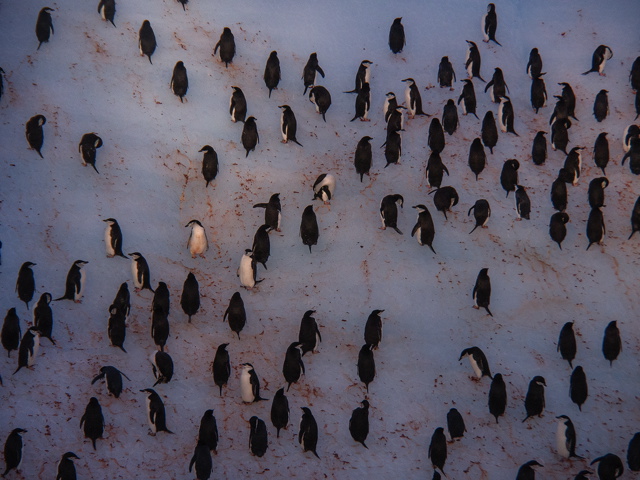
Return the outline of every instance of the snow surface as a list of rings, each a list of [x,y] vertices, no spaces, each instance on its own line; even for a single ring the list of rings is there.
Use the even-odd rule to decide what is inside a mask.
[[[427,448],[434,429],[446,425],[446,412],[455,405],[468,425],[465,437],[448,448],[447,478],[508,479],[529,459],[540,461],[539,478],[571,478],[594,458],[610,451],[624,457],[629,440],[640,427],[638,379],[638,235],[628,241],[630,213],[640,188],[626,166],[620,167],[622,130],[636,117],[627,75],[638,52],[637,20],[640,14],[638,1],[498,1],[500,47],[483,43],[479,25],[486,6],[478,2],[312,2],[190,2],[185,13],[175,0],[118,2],[114,27],[101,19],[93,2],[51,2],[55,35],[36,52],[35,20],[44,3],[20,2],[0,15],[0,41],[6,88],[0,104],[3,177],[1,198],[3,254],[0,298],[5,310],[16,306],[24,333],[32,317],[13,289],[22,262],[35,262],[36,300],[46,290],[60,297],[69,266],[77,259],[88,260],[86,294],[81,304],[53,303],[55,347],[44,340],[35,367],[15,374],[17,352],[2,361],[0,439],[17,427],[26,428],[22,478],[53,478],[61,454],[75,451],[80,479],[187,479],[201,415],[213,407],[221,436],[211,478],[432,478]],[[441,156],[451,174],[442,184],[456,186],[461,199],[447,220],[434,208],[425,177],[428,118],[406,121],[401,164],[384,168],[384,93],[393,91],[403,100],[406,76],[417,80],[427,113],[440,115],[446,100],[460,95],[467,39],[479,44],[483,77],[489,81],[494,67],[502,67],[516,112],[516,136],[503,134],[477,183],[467,165],[468,148],[482,123],[466,115]],[[141,251],[151,266],[152,285],[165,280],[172,294],[171,334],[166,348],[175,362],[174,380],[156,388],[167,408],[167,425],[175,434],[148,435],[143,389],[155,383],[148,358],[155,348],[150,335],[151,292],[134,293],[124,352],[110,346],[106,331],[109,306],[123,280],[132,288],[129,260],[105,257],[102,219],[115,216],[123,231],[125,252]],[[569,133],[571,146],[585,146],[580,184],[569,188],[569,230],[561,252],[549,238],[550,188],[565,155],[551,151],[546,165],[537,168],[530,160],[531,141],[538,130],[546,130],[561,80],[571,83],[578,98],[577,121]],[[242,291],[249,321],[239,341],[221,319],[233,292],[241,289],[235,271],[262,220],[263,210],[250,208],[280,191],[283,208],[283,232],[271,234],[272,255],[256,291]],[[306,375],[288,391],[292,422],[277,440],[269,419],[271,399],[284,382],[281,370],[286,348],[295,339],[305,310],[314,308],[324,341],[318,354],[305,356]],[[611,151],[604,213],[607,230],[604,246],[586,250],[587,183],[599,175],[590,152],[599,132],[608,131]],[[476,344],[485,351],[493,372],[504,374],[509,396],[507,412],[497,426],[487,407],[489,380],[473,381],[468,361],[458,362],[459,351]],[[579,349],[574,365],[585,366],[590,395],[581,413],[568,397],[570,368],[555,350],[559,330],[566,321],[575,321]],[[311,255],[297,234],[302,211],[311,202],[313,180],[323,172],[336,174],[338,185],[330,207],[315,202],[321,233]],[[368,313],[383,308],[384,338],[375,356],[378,371],[367,396],[355,367]],[[232,86],[241,86],[258,125],[261,143],[247,158],[240,142],[241,124],[230,123],[227,109]],[[325,124],[303,93],[301,74],[309,54],[315,51],[327,77],[319,81],[334,97]],[[506,198],[498,180],[502,164],[508,158],[520,159],[520,183],[526,186],[533,205],[531,221],[516,221],[513,194]],[[355,72],[362,59],[372,60],[372,122],[352,122],[355,96],[341,93],[353,89]],[[532,47],[540,49],[550,101],[536,116],[530,107],[526,64]],[[91,395],[99,397],[106,421],[106,435],[94,452],[78,425]],[[577,428],[579,460],[566,461],[555,452],[556,415],[569,414]],[[296,436],[302,406],[310,406],[320,426],[319,460],[299,447]],[[547,378],[547,407],[543,416],[522,423],[527,385],[535,374]],[[427,204],[435,221],[435,254],[409,237],[419,203]],[[253,363],[268,401],[244,406],[240,397],[239,364]],[[395,192],[406,198],[398,223],[405,235],[380,230],[378,210],[382,197]],[[365,395],[371,403],[368,450],[351,440],[347,420]],[[228,341],[233,375],[221,398],[209,372],[217,345]],[[200,282],[202,306],[189,325],[179,305],[182,284],[190,270]],[[103,385],[89,383],[103,365],[114,365],[130,377],[119,400],[107,396]],[[490,268],[493,318],[472,308],[471,291],[479,269]],[[256,414],[269,426],[269,449],[263,458],[252,458],[248,450],[249,419]],[[186,223],[195,217],[203,222],[211,243],[205,259],[189,257]],[[601,353],[602,332],[610,320],[617,320],[623,339],[623,352],[611,368]],[[361,184],[352,163],[356,144],[363,135],[374,137],[374,167]],[[47,116],[42,160],[25,144],[24,123],[36,113]],[[77,145],[82,135],[93,130],[104,139],[95,170],[81,166]],[[278,105],[290,104],[297,117],[300,146],[280,143]],[[238,54],[228,69],[211,53],[225,25],[235,34]],[[208,143],[219,153],[221,173],[207,190],[201,175],[201,147]],[[159,42],[152,64],[138,53],[137,34],[143,19],[149,19]],[[278,50],[283,78],[270,100],[261,76],[270,51]],[[488,198],[493,211],[487,227],[468,235],[474,221],[465,213],[478,198]],[[184,105],[169,89],[172,68],[181,59],[187,67],[190,85]],[[579,75],[590,67],[592,51],[601,43],[614,50],[603,76]],[[458,77],[454,92],[435,86],[437,65],[448,54]],[[402,15],[408,43],[397,57],[387,47],[389,26]],[[602,87],[609,90],[610,116],[600,125],[592,116],[593,98]],[[481,82],[474,79],[480,119],[488,109],[497,112]]]

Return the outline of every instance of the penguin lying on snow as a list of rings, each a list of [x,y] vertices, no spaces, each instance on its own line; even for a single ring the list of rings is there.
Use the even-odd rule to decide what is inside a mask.
[[[319,199],[323,201],[325,205],[329,205],[335,190],[336,180],[334,175],[324,173],[319,175],[313,185],[314,196],[312,200]]]

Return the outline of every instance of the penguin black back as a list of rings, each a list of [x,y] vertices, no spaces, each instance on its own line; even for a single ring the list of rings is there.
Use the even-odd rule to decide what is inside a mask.
[[[287,391],[289,390],[292,383],[297,383],[302,373],[305,373],[305,369],[303,364],[301,351],[299,342],[293,342],[288,346],[285,356],[282,372],[288,385],[287,387]]]
[[[600,208],[605,206],[604,202],[605,198],[604,190],[609,184],[609,180],[605,177],[597,177],[590,181],[588,192],[588,196],[589,204],[591,208]]]
[[[507,401],[506,385],[501,374],[498,373],[494,375],[490,388],[488,398],[488,403],[490,414],[494,416],[496,420],[496,423],[499,423],[498,418],[503,415],[506,409]]]
[[[602,170],[603,175],[606,175],[605,169],[608,164],[610,157],[609,149],[609,145],[607,137],[608,133],[606,132],[602,132],[597,137],[594,145],[593,156],[595,165]]]
[[[47,121],[44,115],[35,115],[28,120],[25,126],[26,130],[26,136],[29,146],[36,151],[41,158],[43,158],[41,151],[44,140],[44,132],[42,127]]]
[[[48,13],[55,10],[49,7],[43,7],[39,12],[37,19],[35,31],[39,44],[37,49],[38,51],[43,42],[44,43],[48,42],[50,38],[50,35],[54,33],[54,30],[51,13]]]
[[[20,300],[24,302],[28,310],[29,306],[29,303],[33,298],[35,291],[35,281],[33,271],[31,267],[35,266],[37,264],[27,261],[22,264],[17,276],[16,287],[16,291]]]
[[[282,428],[286,429],[289,422],[289,405],[288,400],[284,392],[284,388],[280,388],[276,393],[273,400],[270,414],[272,423],[277,430],[277,438],[279,438],[279,433]]]
[[[181,103],[183,103],[183,98],[186,94],[188,89],[188,79],[187,70],[182,61],[178,61],[174,67],[171,82],[171,87],[174,94],[180,98]]]
[[[266,270],[267,268],[266,263],[270,255],[270,242],[268,233],[271,229],[270,225],[264,224],[258,228],[254,236],[252,250],[254,259],[257,263],[261,263]]]
[[[265,422],[256,416],[252,416],[250,419],[250,433],[249,444],[251,453],[256,456],[261,457],[265,454],[268,447],[268,434]]]
[[[466,68],[470,79],[473,78],[477,78],[486,83],[486,81],[481,77],[480,73],[481,63],[481,59],[479,51],[476,43],[468,40],[466,40],[469,48],[465,64],[465,68]]]
[[[570,378],[570,397],[573,402],[578,405],[580,411],[588,396],[588,386],[586,376],[582,367],[578,365],[573,371]]]
[[[224,27],[223,32],[214,48],[214,56],[219,48],[220,50],[220,57],[221,61],[225,63],[225,67],[228,68],[228,64],[232,62],[236,52],[236,48],[234,36],[229,27]]]
[[[476,111],[477,103],[474,86],[472,81],[468,79],[463,79],[464,84],[463,89],[458,99],[458,106],[462,101],[463,114],[473,114],[477,119],[478,117]]]
[[[122,310],[115,305],[111,305],[109,310],[110,314],[108,321],[108,326],[107,333],[112,346],[119,347],[125,354],[124,343],[126,336],[126,317]]]
[[[361,402],[362,407],[355,408],[352,413],[349,423],[349,430],[352,437],[355,441],[361,443],[366,448],[368,448],[365,442],[369,432],[369,422],[368,415],[369,403],[366,399]]]
[[[246,117],[247,109],[247,104],[245,96],[242,90],[238,87],[232,86],[233,91],[230,100],[229,113],[231,117],[231,121],[235,123],[239,121],[244,122]]]
[[[442,123],[444,131],[451,135],[455,132],[458,126],[458,118],[457,109],[455,103],[453,99],[449,99],[445,105],[443,110]]]
[[[264,73],[263,78],[266,86],[269,90],[269,98],[270,98],[272,90],[277,88],[281,78],[280,62],[276,51],[272,51],[270,54],[266,64]]]
[[[250,151],[254,151],[259,141],[259,136],[255,117],[251,116],[246,119],[244,124],[243,129],[241,136],[241,140],[242,144],[245,149],[246,153],[245,158],[248,157]]]
[[[636,231],[640,231],[640,195],[636,201],[633,208],[631,216],[631,223],[632,231],[628,239],[632,237]]]
[[[586,231],[589,242],[587,249],[588,250],[592,244],[597,243],[601,245],[604,238],[605,232],[605,228],[604,217],[602,211],[598,208],[592,208],[588,218]]]
[[[532,148],[532,160],[535,165],[542,165],[545,163],[547,156],[547,145],[545,136],[543,136],[547,133],[543,131],[539,131],[534,138]]]
[[[637,432],[630,441],[627,450],[627,462],[630,470],[636,472],[640,471],[640,432]]]
[[[622,349],[622,343],[619,330],[617,326],[617,321],[611,321],[605,329],[602,347],[602,351],[605,358],[610,362],[610,366],[612,366],[613,361],[616,360]]]
[[[482,268],[479,273],[473,290],[473,296],[476,308],[484,308],[490,316],[493,316],[489,308],[491,292],[491,286],[490,279],[488,275],[488,268]]]
[[[510,191],[515,191],[518,183],[518,174],[517,172],[520,166],[518,161],[514,159],[510,159],[504,162],[500,178],[501,185],[506,192],[506,198],[509,195]]]
[[[12,350],[18,350],[21,336],[20,320],[14,307],[8,310],[4,320],[0,336],[3,347],[7,350],[9,359]]]
[[[568,120],[559,120],[554,122],[551,126],[551,144],[554,151],[559,150],[566,154],[567,154],[566,148],[569,142],[568,129],[569,124]]]
[[[95,164],[96,162],[96,150],[103,145],[103,141],[97,134],[92,132],[93,133],[87,133],[83,135],[80,142],[78,147],[82,157],[83,165],[91,165],[96,172],[99,173]]]
[[[545,406],[545,397],[544,388],[546,385],[545,379],[540,376],[536,376],[530,381],[525,400],[525,408],[527,415],[522,422],[524,423],[527,419],[537,415],[541,416]]]
[[[468,217],[473,212],[475,221],[475,225],[470,234],[478,227],[485,227],[488,220],[491,214],[490,206],[488,201],[484,199],[478,199],[475,203],[468,211]]]
[[[450,436],[452,440],[463,437],[466,430],[464,420],[462,416],[459,411],[455,408],[451,408],[447,414],[447,426]]]
[[[453,206],[457,205],[459,201],[459,197],[457,192],[455,188],[450,186],[445,186],[436,190],[434,196],[434,204],[437,210],[442,212],[445,217],[445,221],[447,218],[447,213]]]
[[[205,187],[208,187],[211,181],[215,179],[218,173],[219,165],[218,156],[216,151],[209,145],[205,145],[199,152],[204,152],[203,156],[202,167],[202,173],[206,183]]]
[[[601,122],[606,119],[609,112],[608,91],[602,88],[596,96],[594,103],[593,112],[597,122]]]
[[[526,67],[526,71],[530,78],[534,79],[539,77],[544,74],[542,71],[543,63],[538,48],[532,48],[531,52],[530,50],[529,60]]]
[[[126,375],[113,366],[105,366],[100,369],[100,373],[92,379],[91,385],[105,377],[108,393],[118,399],[123,389],[123,383],[122,376],[130,380]]]
[[[214,358],[212,370],[214,382],[220,389],[220,396],[222,396],[222,387],[227,384],[230,374],[230,359],[229,354],[226,348],[229,344],[224,342],[223,344],[219,345]]]
[[[151,57],[155,51],[157,45],[155,35],[150,23],[149,20],[144,20],[141,27],[139,31],[139,46],[140,54],[148,57],[150,64],[152,64]]]
[[[152,317],[152,325],[151,332],[155,345],[160,347],[161,351],[164,351],[164,347],[166,344],[170,331],[168,317],[168,313],[161,308],[157,306],[153,308]]]
[[[376,309],[371,312],[366,322],[364,330],[364,340],[366,344],[370,344],[376,350],[382,339],[382,333],[383,329],[382,320],[379,314],[385,311]]]
[[[313,205],[308,205],[303,212],[300,228],[300,234],[303,244],[308,246],[311,254],[311,245],[316,245],[319,237],[319,229],[315,213],[313,209]]]
[[[153,389],[147,388],[139,391],[147,394],[147,417],[152,429],[152,435],[162,431],[170,434],[174,433],[168,429],[166,423],[166,414],[164,404],[160,396]]]
[[[484,170],[486,163],[486,153],[482,144],[480,138],[475,138],[471,143],[469,151],[468,164],[471,170],[474,174],[477,182],[480,173]]]
[[[357,370],[358,368],[358,375],[361,381],[365,384],[367,393],[369,384],[373,381],[376,372],[375,367],[375,362],[373,352],[373,346],[369,344],[366,344],[361,347],[358,357]]]
[[[566,322],[563,326],[560,333],[557,348],[561,355],[563,360],[567,360],[572,369],[572,362],[575,358],[577,349],[575,334],[573,328],[574,322]]]
[[[213,465],[210,450],[205,443],[199,440],[196,446],[189,465],[189,473],[195,465],[195,471],[197,480],[209,480],[212,471]]]
[[[400,53],[403,49],[406,44],[404,27],[402,23],[402,17],[394,19],[394,20],[390,28],[388,43],[391,50],[394,54]]]
[[[441,427],[437,427],[432,436],[428,451],[428,456],[431,460],[434,469],[439,469],[444,475],[444,470],[443,470],[447,457],[447,446],[446,437],[444,433],[444,429]]]
[[[521,466],[518,471],[516,478],[516,480],[535,480],[535,473],[534,466],[543,466],[535,460],[531,460]]]
[[[34,325],[39,332],[41,337],[46,338],[55,346],[55,341],[52,339],[53,315],[50,305],[52,298],[51,294],[45,291],[41,296],[34,309]]]
[[[598,463],[597,473],[600,480],[615,480],[623,474],[624,468],[622,461],[616,454],[609,453],[595,459],[589,464],[592,465]]]
[[[449,60],[448,56],[443,56],[439,65],[437,78],[439,83],[440,87],[452,87],[453,82],[457,80],[451,63]]]
[[[597,72],[601,75],[604,75],[604,71],[605,65],[608,59],[612,58],[613,54],[611,48],[605,45],[599,45],[595,50],[592,56],[592,64],[591,69],[583,73],[582,75],[586,75],[592,72]]]
[[[299,442],[303,447],[304,452],[311,451],[319,460],[320,458],[317,453],[318,429],[317,423],[311,411],[308,407],[302,407],[303,413],[300,424],[298,439]]]
[[[497,28],[498,22],[494,4],[490,3],[487,7],[487,12],[483,18],[483,26],[484,41],[487,42],[492,41],[501,47],[501,44],[496,40],[495,36]]]
[[[312,86],[309,96],[310,101],[316,105],[316,109],[317,113],[321,114],[324,121],[326,122],[326,117],[325,115],[331,105],[331,96],[329,91],[325,87],[317,85],[319,86]]]
[[[114,21],[116,10],[116,5],[115,0],[100,0],[98,7],[98,11],[103,19],[103,20],[108,21],[116,28]]]
[[[437,117],[434,117],[430,123],[428,134],[428,144],[431,150],[435,152],[440,153],[444,150],[445,144],[444,130],[440,121]]]
[[[191,323],[191,317],[196,314],[200,307],[200,298],[199,285],[197,280],[192,272],[189,273],[183,285],[183,289],[181,297],[181,306],[185,314],[188,315],[188,322]]]
[[[154,292],[152,303],[152,311],[157,308],[164,312],[168,316],[170,312],[170,293],[167,286],[165,282],[159,282],[158,286]]]
[[[492,111],[489,110],[485,115],[482,122],[481,135],[483,145],[488,148],[493,155],[493,149],[496,145],[498,141],[498,130],[496,125],[494,116]]]
[[[222,318],[223,323],[228,316],[229,320],[229,326],[233,332],[235,332],[238,336],[238,340],[240,340],[240,333],[247,322],[247,314],[244,308],[244,303],[240,294],[240,292],[235,292],[229,301],[229,305]]]
[[[206,445],[207,449],[211,451],[216,451],[219,438],[216,419],[213,413],[214,413],[212,409],[206,410],[201,419],[198,435],[198,443],[202,443]]]
[[[20,428],[16,428],[11,431],[5,442],[4,449],[4,459],[5,457],[6,469],[2,475],[3,479],[11,470],[16,469],[21,465],[23,457],[23,445],[22,434],[27,432],[27,430]]]
[[[80,426],[83,430],[85,438],[91,439],[94,451],[96,449],[96,439],[101,438],[104,431],[104,418],[100,404],[96,397],[91,397],[89,402],[81,419]]]
[[[357,145],[354,158],[354,164],[356,169],[356,173],[360,175],[360,181],[362,182],[364,174],[368,175],[372,164],[372,149],[370,141],[373,137],[365,136],[360,139]]]
[[[173,361],[171,357],[167,352],[157,351],[152,354],[151,360],[152,364],[152,370],[156,381],[153,386],[154,387],[159,384],[169,383],[173,376],[174,368]]]

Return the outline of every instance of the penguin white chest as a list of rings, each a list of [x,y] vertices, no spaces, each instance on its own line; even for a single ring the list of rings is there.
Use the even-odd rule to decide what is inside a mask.
[[[506,122],[503,116],[504,106],[503,108],[504,103],[501,101],[498,108],[498,119],[501,131],[505,133],[507,132],[507,129]],[[492,92],[492,101],[493,99],[493,90]]]
[[[132,261],[131,269],[133,278],[133,281],[135,288],[142,289],[143,285],[142,281],[139,281],[138,271],[139,269],[138,262],[134,260],[135,261]]]
[[[194,259],[196,255],[201,255],[206,251],[208,247],[206,235],[204,228],[198,225],[193,225],[191,235],[189,241],[189,249],[191,254]]]
[[[288,127],[285,123],[284,114],[283,116],[282,114],[280,123],[281,127],[281,131],[283,139],[283,140],[286,144],[288,140]]]
[[[467,69],[468,77],[471,78],[473,77],[472,72],[473,66],[473,62],[468,60],[470,60],[471,51],[469,50],[467,50],[465,60],[465,64],[467,65]]]
[[[243,402],[248,403],[252,403],[254,400],[254,396],[252,386],[250,380],[250,374],[248,370],[243,370],[241,374],[240,380],[241,386],[241,394]]]
[[[471,354],[469,357],[469,361],[477,377],[480,378],[482,377],[482,371],[480,367]]]
[[[37,333],[35,336],[34,334],[33,345],[33,353],[29,352],[28,361],[28,366],[30,367],[35,364],[35,359],[39,350],[39,339],[40,337]]]
[[[148,396],[146,400],[147,415],[148,421],[150,428],[153,433],[157,433],[157,428],[155,422],[156,418],[152,418],[151,405],[151,400]]]
[[[413,101],[411,93],[411,89],[412,88],[408,87],[405,91],[405,101],[410,113],[412,117],[414,116],[416,111],[415,106],[415,101]]]
[[[422,246],[423,244],[421,237],[421,227],[418,227],[415,232],[415,235],[418,243]]]
[[[247,288],[252,288],[255,284],[253,268],[252,263],[252,258],[244,254],[241,260],[239,269],[238,273],[240,278],[240,281],[243,286]]]
[[[566,426],[563,421],[558,423],[556,434],[556,443],[558,452],[562,457],[566,458],[570,458],[570,453],[567,447],[566,434]]]
[[[105,21],[107,20],[106,15],[105,6],[103,3],[100,8],[100,13],[103,20]]]
[[[115,256],[115,250],[113,247],[111,231],[112,229],[110,225],[108,225],[105,230],[104,238],[106,251],[106,256],[111,257]]]

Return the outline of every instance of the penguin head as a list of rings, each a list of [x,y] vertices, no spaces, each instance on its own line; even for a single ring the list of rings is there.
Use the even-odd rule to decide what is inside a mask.
[[[398,204],[402,209],[404,200],[402,195],[398,194],[394,194],[393,197],[394,202]]]
[[[488,268],[482,268],[479,273],[480,276],[487,276],[488,274]],[[542,378],[541,376],[540,378]]]
[[[361,63],[361,65],[367,68],[368,68],[368,66],[372,65],[373,62],[372,62],[368,60],[363,60]]]
[[[42,126],[47,123],[45,122],[47,121],[45,116],[43,115],[37,115],[33,118],[37,119],[37,122],[39,126]]]
[[[402,82],[406,82],[409,86],[411,86],[415,84],[415,82],[413,78],[405,78],[407,79],[403,79]]]
[[[205,145],[198,151],[200,152],[213,153],[214,151],[214,149],[209,145]]]
[[[315,52],[311,53],[309,58],[310,60],[313,59],[317,60],[317,54],[318,53]]]
[[[455,108],[455,103],[453,99],[450,99],[448,100],[446,105],[449,106],[454,106]]]
[[[277,59],[277,50],[276,52],[275,50],[271,52],[269,58],[272,59]]]
[[[555,419],[569,420],[569,417],[566,415],[560,415],[555,417],[557,418]]]
[[[88,261],[81,260],[77,260],[74,262],[74,266],[81,268],[85,265],[89,263]]]
[[[149,20],[145,19],[143,22],[142,26],[143,28],[150,27],[150,24]]]
[[[384,309],[376,309],[374,310],[373,310],[371,314],[374,315],[379,316],[380,314],[381,313],[385,311]]]
[[[224,27],[223,31],[223,35],[228,35],[232,34],[232,33],[229,27]]]
[[[394,93],[392,92],[387,92],[385,95],[387,99],[392,100],[390,99],[395,99],[396,97]]]
[[[466,41],[468,44],[470,48],[477,48],[477,47],[476,43],[472,41],[466,40]]]
[[[520,165],[517,159],[510,159],[505,162],[506,163],[510,166],[508,167],[512,168],[514,170],[518,170]]]
[[[238,87],[237,86],[233,86],[231,87],[233,90],[234,95],[236,93],[243,94],[242,90]]]
[[[609,183],[608,179],[605,177],[601,177],[598,179],[600,182],[601,186],[603,189],[607,187],[608,187]]]
[[[361,140],[366,142],[370,142],[368,141],[372,140],[372,137],[368,136],[363,136]]]
[[[252,116],[250,116],[245,120],[245,124],[250,124],[248,125],[255,124],[256,120],[257,120],[256,117]]]
[[[252,364],[248,363],[242,363],[241,366],[243,371],[249,372],[253,370],[254,370]]]
[[[277,108],[281,108],[283,111],[284,112],[282,113],[291,111],[291,107],[288,105],[281,105]]]
[[[304,415],[312,415],[311,410],[307,407],[301,407],[301,408],[304,413]]]
[[[532,460],[525,463],[525,465],[530,467],[535,466],[539,466],[543,467],[544,466],[535,460]]]
[[[53,8],[49,7],[45,7],[41,9],[41,11],[45,12],[56,11]]]
[[[280,193],[276,193],[271,195],[269,202],[272,203],[277,201],[278,203],[279,201],[279,197]]]
[[[26,262],[25,261],[21,267],[21,269],[24,268],[29,268],[33,266],[36,266],[36,264],[29,261]]]
[[[225,348],[230,344],[228,343],[224,343],[220,345],[219,345],[218,349],[223,351],[227,349]]]
[[[400,25],[401,23],[402,17],[397,17],[399,18],[395,18],[393,24],[396,25]]]
[[[132,252],[134,253],[129,253],[129,256],[135,261],[141,258],[143,258],[141,254],[138,252]]]
[[[505,95],[506,96],[501,96],[499,97],[500,101],[501,104],[505,104],[511,101],[509,97]]]
[[[443,56],[441,60],[441,64],[445,64],[445,65],[449,63],[449,61],[448,56]]]
[[[495,11],[495,5],[493,3],[489,3],[487,8],[487,12],[490,13],[496,12]]]
[[[368,409],[370,405],[369,403],[365,398],[361,403],[362,406],[366,409]]]
[[[194,219],[190,221],[189,221],[187,225],[185,225],[185,229],[187,227],[196,225],[202,228],[203,228],[201,222],[195,219]]]
[[[18,428],[14,428],[11,433],[20,435],[27,432],[27,430],[26,429]]]
[[[283,397],[284,395],[284,388],[285,387],[281,388],[276,392],[275,397]]]
[[[535,376],[532,381],[534,383],[540,386],[545,386],[546,388],[546,383],[545,379],[541,376]]]
[[[411,208],[413,208],[417,209],[419,213],[421,213],[425,211],[427,211],[427,207],[425,205],[421,204],[420,205],[416,205]]]
[[[250,249],[245,249],[244,257],[245,256],[252,258],[253,258],[253,251]]]
[[[234,301],[241,301],[241,297],[240,292],[236,291],[232,296],[231,300]]]
[[[64,453],[62,457],[64,459],[68,459],[72,458],[79,459],[79,457],[73,452],[69,451],[69,452]]]
[[[311,317],[313,313],[317,312],[314,310],[308,310],[304,313],[303,317],[306,318]]]
[[[209,409],[205,411],[204,416],[207,417],[212,417],[213,415],[213,409]]]
[[[140,390],[141,393],[148,393],[150,395],[156,394],[156,393],[153,389],[149,388],[145,389]]]
[[[107,219],[102,220],[110,225],[112,225],[117,224],[117,220],[113,218],[107,218]]]
[[[178,61],[175,66],[176,69],[183,69],[185,68],[184,65],[183,61]]]
[[[517,193],[518,191],[522,191],[522,192],[526,191],[525,187],[521,185],[517,185],[516,188]]]
[[[96,407],[96,406],[98,407],[100,406],[99,403],[98,399],[95,397],[91,397],[89,402],[89,406]]]

